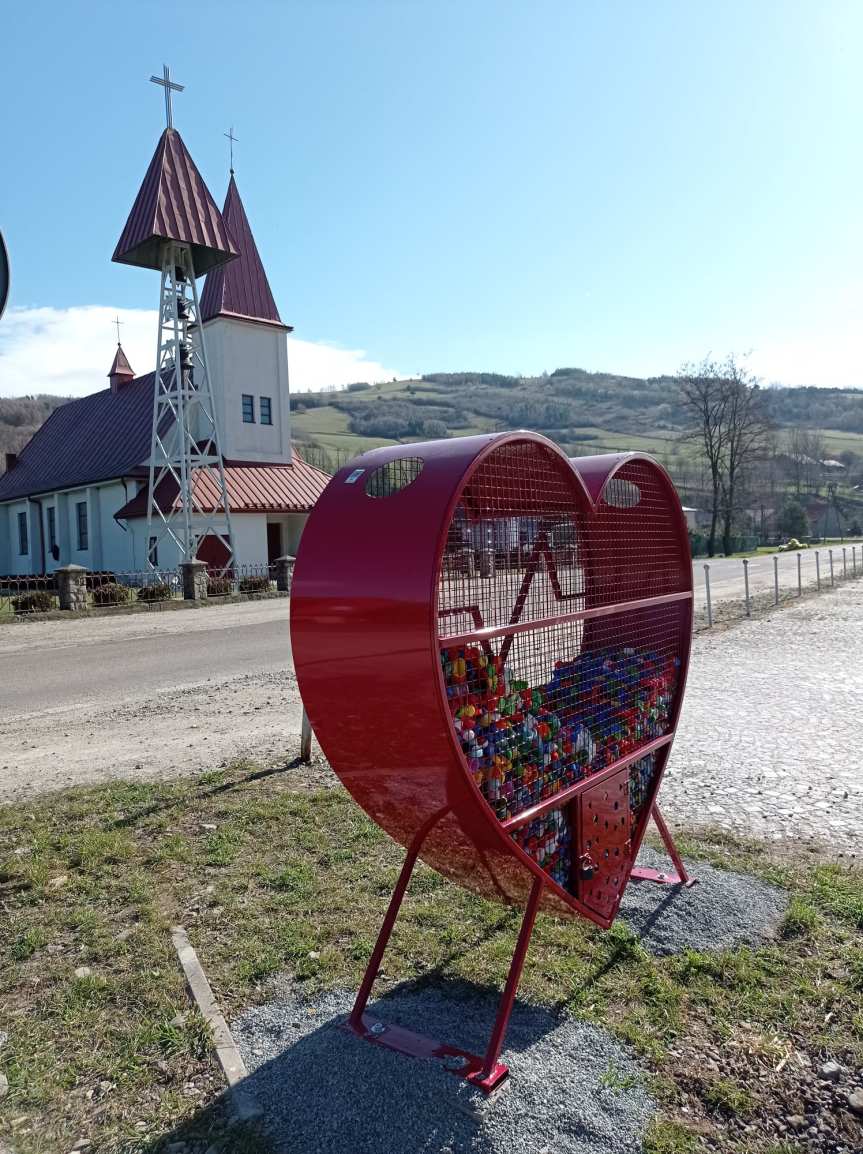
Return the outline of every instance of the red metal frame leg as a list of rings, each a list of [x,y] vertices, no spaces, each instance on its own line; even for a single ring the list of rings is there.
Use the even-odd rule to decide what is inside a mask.
[[[676,872],[664,872],[645,867],[634,867],[631,873],[631,877],[636,879],[653,881],[661,884],[674,885],[682,884],[689,889],[696,884],[698,880],[690,877],[680,856],[672,835],[659,809],[655,803],[650,811],[665,846],[667,852],[672,861]]]
[[[422,828],[410,846],[351,1013],[344,1027],[364,1039],[407,1056],[438,1059],[449,1072],[470,1082],[488,1094],[508,1076],[508,1067],[498,1060],[507,1029],[544,886],[544,879],[536,879],[533,884],[491,1037],[484,1058],[450,1045],[444,1044],[402,1028],[371,1019],[365,1013],[370,994],[424,839],[441,814]]]
[[[494,1027],[481,1070],[477,1073],[467,1075],[467,1079],[487,1092],[493,1089],[508,1073],[508,1069],[498,1061],[510,1018],[535,922],[544,885],[542,878],[535,878],[525,912],[503,995],[499,1007]]]
[[[350,1026],[358,1032],[364,1032],[362,1019],[387,946],[423,842],[431,827],[438,819],[437,814],[432,823],[422,827],[408,849],[407,855],[391,898],[388,908],[348,1021]]]

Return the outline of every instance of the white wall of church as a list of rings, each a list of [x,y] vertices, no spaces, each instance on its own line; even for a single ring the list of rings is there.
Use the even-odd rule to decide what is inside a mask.
[[[267,565],[267,545],[266,514],[234,514],[231,519],[235,559],[235,565]],[[138,572],[147,569],[146,518],[134,518],[128,522],[130,536],[135,562],[131,567]],[[158,568],[166,570],[176,569],[181,559],[176,545],[167,537],[163,537],[158,546]],[[204,529],[203,523],[193,522],[193,527]]]
[[[34,548],[38,548],[38,543],[34,538],[30,501],[22,500],[9,503],[2,508],[5,516],[4,532],[0,534],[4,544],[2,572],[11,575],[28,574],[36,571],[33,561]],[[23,512],[27,526],[27,552],[22,554],[19,545],[19,516]]]
[[[289,463],[291,459],[287,335],[284,327],[224,317],[216,317],[204,325],[208,361],[223,455],[229,460]],[[243,422],[243,395],[252,396],[254,422]],[[261,396],[270,399],[272,424],[262,424]]]

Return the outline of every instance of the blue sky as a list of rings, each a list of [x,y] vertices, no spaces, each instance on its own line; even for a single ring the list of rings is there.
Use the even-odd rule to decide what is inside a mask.
[[[4,28],[1,224],[12,252],[14,312],[0,323],[0,394],[20,392],[26,371],[87,392],[61,365],[110,362],[108,315],[122,309],[141,372],[150,366],[150,319],[158,287],[155,274],[110,264],[111,253],[165,120],[161,91],[146,81],[166,61],[186,91],[175,98],[175,121],[219,204],[227,183],[227,128],[235,126],[237,178],[281,311],[317,364],[315,384],[329,371],[365,375],[465,369],[536,372],[566,364],[640,374],[670,371],[707,353],[748,352],[755,372],[786,383],[863,384],[863,305],[860,114],[863,5],[856,0],[557,3],[408,2],[44,4],[17,7],[14,26]]]

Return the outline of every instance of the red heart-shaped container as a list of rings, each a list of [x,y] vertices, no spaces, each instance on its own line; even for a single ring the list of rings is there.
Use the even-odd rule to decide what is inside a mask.
[[[334,476],[312,512],[302,538],[292,589],[291,628],[296,673],[310,722],[335,772],[362,808],[391,835],[444,875],[489,898],[521,905],[541,877],[541,905],[558,914],[580,914],[607,928],[617,913],[671,747],[684,689],[691,635],[692,575],[687,529],[679,500],[667,473],[646,455],[626,454],[569,459],[551,441],[528,431],[387,447],[364,454]]]

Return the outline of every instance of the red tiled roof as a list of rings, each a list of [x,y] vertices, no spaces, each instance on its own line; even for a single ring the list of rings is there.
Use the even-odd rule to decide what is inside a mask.
[[[305,462],[295,452],[292,464],[225,463],[225,476],[231,512],[309,512],[330,480],[329,475]],[[214,473],[210,470],[195,470],[193,481],[195,500],[206,510],[212,510],[218,501],[219,494]],[[147,492],[142,491],[117,512],[116,516],[124,519],[147,516]],[[175,509],[179,507],[178,488],[173,478],[166,478],[158,487],[156,495],[163,510],[169,500]]]
[[[108,374],[109,377],[116,376],[120,376],[134,378],[134,372],[119,342],[115,356]]]
[[[0,477],[0,502],[131,475],[150,456],[154,373],[132,380],[116,393],[108,389],[63,404],[54,411],[21,451],[16,465]]]
[[[162,240],[174,240],[190,245],[195,272],[199,275],[237,256],[237,251],[229,230],[179,134],[175,129],[166,128],[160,139],[112,258],[116,262],[157,269],[161,267],[159,253]]]
[[[250,318],[281,324],[281,319],[232,173],[222,214],[236,245],[240,257],[226,266],[222,265],[214,269],[208,274],[201,299],[201,320],[206,321],[220,315],[225,315]]]

